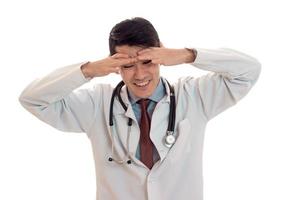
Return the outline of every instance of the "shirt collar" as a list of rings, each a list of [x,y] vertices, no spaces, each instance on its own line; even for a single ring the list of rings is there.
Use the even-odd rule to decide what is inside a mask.
[[[165,96],[166,92],[165,87],[161,78],[160,79],[158,85],[152,94],[148,99],[157,103],[158,102]],[[127,89],[128,94],[130,103],[132,104],[136,104],[135,103],[142,98],[137,97],[133,94]]]

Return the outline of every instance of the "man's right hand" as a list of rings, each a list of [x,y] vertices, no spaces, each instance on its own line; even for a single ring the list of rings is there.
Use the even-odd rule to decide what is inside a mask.
[[[132,64],[138,61],[136,57],[134,58],[130,58],[129,55],[121,53],[117,53],[113,55],[98,61],[90,62],[87,63],[81,66],[82,73],[83,73],[86,78],[91,78],[105,76],[111,73],[119,73],[120,67],[124,65]]]

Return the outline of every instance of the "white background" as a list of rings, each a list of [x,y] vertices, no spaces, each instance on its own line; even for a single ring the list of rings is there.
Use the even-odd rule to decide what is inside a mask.
[[[28,199],[35,200],[71,199],[76,200],[95,200],[95,176],[93,158],[89,141],[85,134],[66,133],[60,132],[42,122],[24,110],[18,102],[18,98],[22,90],[34,79],[62,66],[87,60],[93,61],[108,56],[108,34],[113,25],[124,19],[140,15],[151,21],[156,28],[164,45],[171,48],[190,47],[212,48],[225,47],[236,49],[256,57],[262,64],[262,72],[258,82],[246,97],[235,106],[210,121],[206,130],[204,153],[204,200],[300,200],[300,172],[299,85],[299,51],[300,37],[299,24],[300,12],[295,0],[254,0],[244,1],[240,0],[156,1],[142,1],[50,0],[46,1],[38,0],[12,0],[0,3],[0,18],[1,100],[0,108],[1,120],[0,143],[0,200]],[[182,75],[194,75],[204,73],[187,65],[172,67],[162,67],[162,75],[173,81]],[[93,80],[91,84],[98,82],[116,81],[120,78],[115,75],[107,78]]]

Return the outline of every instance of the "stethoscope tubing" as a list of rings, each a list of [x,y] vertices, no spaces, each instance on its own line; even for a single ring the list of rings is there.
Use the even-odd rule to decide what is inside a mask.
[[[167,129],[165,139],[164,137],[165,146],[169,148],[175,143],[174,130],[175,127],[176,113],[175,96],[174,89],[166,79],[170,92],[170,107],[169,116],[168,127]],[[111,142],[111,147],[112,155],[114,155],[115,148],[114,147],[114,141],[112,133],[113,121],[113,106],[115,98],[117,97],[124,110],[127,111],[128,108],[123,101],[121,97],[121,89],[126,84],[122,81],[117,84],[117,85],[114,89],[111,97],[109,115],[109,123],[110,129],[109,134]],[[131,164],[132,162],[131,156],[129,154],[129,136],[131,131],[132,121],[134,121],[130,118],[128,118],[127,143],[127,150],[125,147],[126,154],[124,158],[122,159],[114,159],[111,155],[108,159],[109,162],[114,161],[119,164],[123,164],[126,162],[127,164]]]

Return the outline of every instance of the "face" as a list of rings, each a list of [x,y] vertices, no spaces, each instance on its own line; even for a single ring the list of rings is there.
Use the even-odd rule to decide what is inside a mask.
[[[137,97],[140,98],[147,98],[152,95],[157,86],[159,82],[160,77],[159,70],[159,65],[151,63],[151,60],[142,60],[132,64],[122,66],[120,72],[121,76],[129,91]],[[142,47],[123,45],[116,47],[116,53],[123,53],[127,54],[132,57],[136,57],[139,51],[145,48]]]

